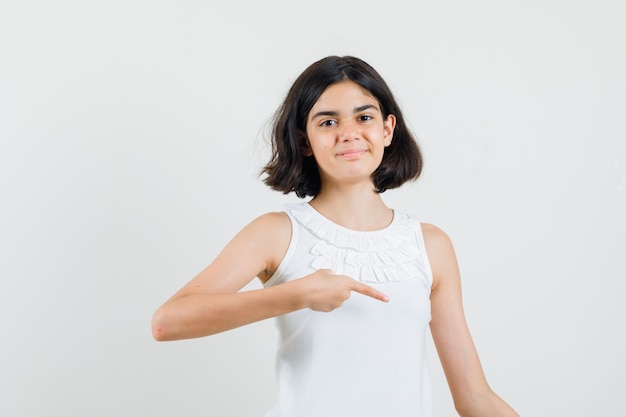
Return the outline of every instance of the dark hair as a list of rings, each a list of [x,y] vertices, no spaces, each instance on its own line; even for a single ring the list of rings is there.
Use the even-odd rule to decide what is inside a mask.
[[[376,191],[381,193],[388,189],[397,188],[406,182],[419,178],[423,165],[422,156],[415,139],[406,124],[400,109],[387,84],[374,68],[359,58],[348,56],[329,56],[310,65],[296,80],[290,89],[284,101],[273,117],[271,134],[272,146],[272,154],[269,162],[263,168],[260,174],[267,174],[263,182],[273,189],[285,193],[295,192],[298,197],[315,196],[321,191],[321,181],[317,165],[313,156],[305,156],[306,140],[306,125],[309,112],[320,96],[330,85],[347,80],[354,82],[366,90],[378,101],[384,118],[391,114],[396,116],[396,124],[391,144],[385,148],[382,162],[372,175]]]

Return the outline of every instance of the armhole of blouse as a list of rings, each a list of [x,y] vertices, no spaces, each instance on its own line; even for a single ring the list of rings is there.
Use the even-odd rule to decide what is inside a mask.
[[[427,276],[429,288],[432,288],[433,282],[433,275],[429,260],[423,233],[422,227],[422,223],[418,221],[417,234],[417,242],[420,249],[420,255],[422,259],[423,265],[424,263],[425,272]]]
[[[285,211],[290,221],[291,225],[291,235],[289,245],[287,250],[283,258],[280,262],[278,266],[270,278],[264,283],[264,287],[269,287],[278,284],[281,280],[281,278],[290,261],[294,254],[298,237],[298,229],[295,218],[291,214],[289,211]]]

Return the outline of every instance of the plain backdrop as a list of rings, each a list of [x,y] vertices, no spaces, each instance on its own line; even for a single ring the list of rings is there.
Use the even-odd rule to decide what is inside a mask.
[[[442,228],[452,237],[462,270],[466,315],[490,385],[523,416],[624,417],[626,246],[626,5],[622,0],[436,1],[267,1],[133,0],[104,2],[0,0],[0,415],[9,417],[260,416],[274,403],[274,353],[277,335],[272,319],[203,339],[161,343],[152,340],[149,320],[156,308],[211,261],[234,234],[255,217],[298,199],[269,190],[257,176],[268,155],[266,125],[295,77],[313,61],[332,54],[360,56],[374,66],[389,83],[425,153],[425,171],[418,181],[383,194],[388,204]],[[429,340],[436,417],[456,416],[436,354]]]

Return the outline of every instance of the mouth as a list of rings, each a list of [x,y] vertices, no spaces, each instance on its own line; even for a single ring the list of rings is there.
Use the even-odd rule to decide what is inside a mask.
[[[351,149],[349,150],[343,151],[338,153],[337,155],[338,157],[347,158],[352,158],[360,156],[365,153],[368,152],[364,149]]]

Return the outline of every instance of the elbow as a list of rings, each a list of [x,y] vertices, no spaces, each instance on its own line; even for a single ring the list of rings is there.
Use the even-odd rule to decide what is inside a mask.
[[[462,417],[468,417],[472,415],[472,408],[467,404],[455,401],[454,403],[454,407],[458,414]]]
[[[471,417],[484,416],[487,412],[487,410],[493,410],[494,405],[494,401],[497,397],[491,389],[487,387],[485,390],[478,393],[468,393],[464,398],[454,398],[454,405],[457,412],[461,417]]]
[[[157,341],[165,341],[172,340],[167,324],[163,313],[160,308],[154,313],[152,320],[152,337]]]
[[[471,417],[479,415],[480,406],[476,404],[471,403],[467,402],[458,402],[454,402],[455,409],[459,415],[459,416],[464,417]]]

